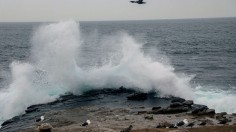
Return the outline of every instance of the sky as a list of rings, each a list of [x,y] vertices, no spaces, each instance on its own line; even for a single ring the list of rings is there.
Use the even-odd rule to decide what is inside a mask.
[[[134,4],[129,2],[129,0],[0,0],[0,22],[9,22],[20,21],[24,22],[31,21],[55,21],[66,20],[89,21],[118,20],[139,20],[172,19],[195,18],[203,18],[226,17],[236,17],[236,0],[143,0],[148,3],[142,5]]]

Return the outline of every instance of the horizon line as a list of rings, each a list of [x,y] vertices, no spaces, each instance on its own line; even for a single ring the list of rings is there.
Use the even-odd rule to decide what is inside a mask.
[[[214,19],[229,18],[236,18],[236,16],[230,16],[228,17],[202,17],[186,18],[169,18],[153,19],[132,19],[128,20],[130,19],[124,20],[126,19],[118,20],[120,19],[110,20],[78,20],[74,19],[60,20],[53,20],[37,21],[0,21],[0,23],[46,23],[50,22],[49,23],[53,22],[64,21],[73,20],[77,22],[114,22],[118,21],[116,22],[120,21],[118,22],[127,21],[151,21],[166,20],[187,20],[202,19]]]

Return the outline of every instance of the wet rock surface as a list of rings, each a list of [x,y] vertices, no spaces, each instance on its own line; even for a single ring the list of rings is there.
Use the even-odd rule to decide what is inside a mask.
[[[133,93],[127,96],[127,99],[130,100],[146,100],[148,96],[148,95],[149,94],[145,93],[135,92],[137,93]]]
[[[226,113],[215,113],[215,110],[207,108],[207,106],[196,104],[192,101],[185,100],[180,98],[159,98],[152,94],[146,94],[147,98],[144,100],[130,100],[126,97],[136,93],[135,91],[126,89],[122,87],[117,89],[112,89],[96,90],[84,94],[80,96],[69,94],[62,96],[55,101],[50,103],[34,105],[27,108],[28,111],[24,114],[13,118],[4,122],[0,131],[3,132],[12,132],[17,131],[30,132],[36,130],[41,124],[49,123],[55,132],[68,131],[76,132],[79,131],[109,131],[125,131],[123,130],[136,131],[146,129],[178,129],[176,130],[184,129],[188,130],[192,128],[215,126],[223,126],[226,124],[232,127],[236,122],[236,118],[234,115],[230,115]],[[183,121],[183,119],[187,119],[190,124],[185,124],[180,127],[176,126],[177,123]],[[85,127],[80,125],[86,120],[90,120],[91,124]],[[33,121],[43,115],[46,118],[41,122]],[[132,124],[132,129],[128,129]]]

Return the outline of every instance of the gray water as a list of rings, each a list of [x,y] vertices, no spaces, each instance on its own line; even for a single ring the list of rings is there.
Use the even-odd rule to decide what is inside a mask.
[[[218,111],[236,112],[236,103],[232,100],[236,99],[236,18],[220,18],[218,19],[203,19],[181,20],[164,20],[142,21],[121,21],[99,22],[80,22],[80,35],[79,42],[81,43],[76,53],[79,53],[76,57],[76,65],[85,71],[101,67],[109,63],[113,65],[117,65],[122,57],[124,58],[125,55],[120,54],[120,47],[116,44],[121,42],[118,37],[121,33],[132,37],[140,48],[141,53],[152,58],[152,61],[156,61],[167,67],[171,67],[170,71],[177,75],[177,79],[183,76],[189,78],[190,88],[196,96],[193,101],[208,105],[214,108]],[[0,83],[1,95],[11,98],[12,105],[18,104],[24,107],[17,111],[9,111],[9,116],[0,118],[3,120],[20,113],[31,103],[25,103],[33,94],[26,99],[17,101],[17,97],[15,100],[9,95],[20,96],[16,93],[11,91],[16,89],[8,87],[15,87],[15,80],[13,76],[18,75],[24,66],[12,71],[10,67],[11,63],[16,61],[20,63],[32,63],[35,68],[34,61],[39,62],[46,59],[34,56],[35,52],[40,52],[40,45],[36,48],[34,43],[41,43],[45,41],[42,38],[48,39],[46,35],[38,39],[37,35],[41,35],[37,28],[43,25],[48,25],[48,23],[0,23]],[[105,84],[101,84],[101,86],[116,86],[130,83],[121,80],[121,84],[113,79],[115,76],[106,75],[111,81]],[[78,87],[84,87],[81,89],[91,88],[89,78],[81,83]],[[48,95],[57,96],[68,90],[67,88],[65,91],[55,92],[57,90],[53,90]],[[9,107],[1,97],[0,107]],[[125,75],[128,70],[119,70],[120,73],[117,76]],[[91,76],[101,75],[102,79],[104,74],[93,74],[88,76],[82,72],[84,76],[91,78]],[[53,99],[37,101],[35,103],[44,103]],[[59,56],[67,55],[67,51]],[[67,81],[72,82],[69,76]],[[158,70],[153,69],[157,75]],[[15,94],[6,95],[7,92]],[[22,83],[17,83],[20,88]],[[135,79],[136,83],[141,79]],[[189,92],[182,92],[189,95]],[[72,36],[69,40],[74,40]],[[38,54],[42,57],[45,53],[43,54]],[[137,74],[138,76],[147,74]],[[55,85],[50,85],[50,87],[55,87]],[[64,43],[71,42],[67,40]],[[129,86],[138,86],[133,84]],[[68,51],[74,52],[73,49]],[[63,74],[55,74],[58,75],[65,75]],[[45,51],[52,51],[50,49]],[[157,87],[155,85],[150,87]],[[73,91],[79,92],[73,89]]]

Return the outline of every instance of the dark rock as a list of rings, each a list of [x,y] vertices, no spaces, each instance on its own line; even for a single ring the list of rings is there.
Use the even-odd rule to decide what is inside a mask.
[[[185,99],[177,97],[175,98],[171,101],[172,103],[177,102],[182,103],[186,100]]]
[[[183,104],[178,102],[173,102],[175,103],[170,104],[170,108],[175,108],[181,106],[183,106]]]
[[[219,120],[226,117],[223,117],[228,114],[225,112],[220,112],[222,113],[217,113],[215,116],[216,119]]]
[[[187,100],[183,102],[183,106],[184,105],[190,106],[193,105],[193,101],[191,100]]]
[[[127,96],[128,101],[129,100],[146,100],[147,98],[147,94],[145,93],[134,93]]]
[[[163,108],[156,110],[154,110],[148,113],[152,114],[175,114],[179,113],[186,112],[189,110],[187,107],[181,106],[182,107],[171,108],[165,107],[167,108]]]
[[[225,112],[218,113],[222,116],[227,115],[227,113],[226,112]]]
[[[202,121],[197,125],[204,126],[205,126],[207,122],[208,121],[204,120]]]
[[[191,127],[191,128],[195,125],[194,122],[189,123],[186,127]]]
[[[184,124],[184,122],[182,121],[179,122],[175,125],[179,126],[183,126]]]
[[[151,114],[165,114],[167,110],[167,108],[161,108],[157,110],[153,110],[147,113]]]
[[[177,128],[174,124],[170,124],[169,128]]]
[[[166,112],[163,114],[174,114],[186,112],[189,110],[188,107],[178,107],[174,108],[168,108]]]
[[[217,124],[226,124],[228,121],[228,119],[224,118],[226,119],[222,119],[218,121],[220,122]]]
[[[204,111],[199,111],[196,115],[200,116],[201,115],[206,115],[206,110],[202,110]]]
[[[157,107],[153,107],[152,110],[158,110],[162,108],[159,106]]]
[[[192,107],[192,114],[203,114],[203,112],[204,112],[209,108],[207,106],[203,105],[193,104]]]
[[[213,109],[207,109],[206,112],[207,115],[214,115],[215,114],[215,110]]]
[[[1,126],[6,126],[4,125],[10,124],[14,122],[15,121],[11,119],[9,120],[8,120],[2,123]]]
[[[1,126],[3,126],[16,122],[20,120],[20,117],[18,116],[14,117],[13,118],[6,121],[1,124]]]
[[[232,113],[232,115],[236,117],[236,113]]]
[[[30,107],[32,108],[27,108],[27,110],[25,110],[25,113],[29,113],[34,112],[38,110],[38,108]]]
[[[121,86],[117,91],[116,89],[116,93],[130,93],[134,92],[134,90],[125,88],[126,87]]]
[[[131,132],[133,126],[131,124],[129,127],[122,130],[121,132]]]

